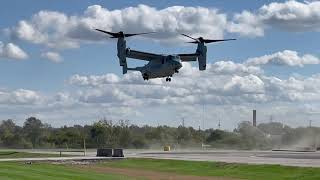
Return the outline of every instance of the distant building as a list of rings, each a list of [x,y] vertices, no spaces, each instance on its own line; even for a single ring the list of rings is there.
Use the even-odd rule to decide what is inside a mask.
[[[253,110],[253,123],[252,123],[255,128],[256,126],[256,110]]]

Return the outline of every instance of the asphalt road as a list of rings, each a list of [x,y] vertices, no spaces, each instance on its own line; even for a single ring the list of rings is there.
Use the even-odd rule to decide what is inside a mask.
[[[226,150],[186,150],[166,152],[154,150],[125,150],[125,157],[145,158],[168,159],[184,160],[201,161],[214,161],[234,163],[262,164],[276,164],[292,166],[311,167],[320,167],[320,152],[301,152],[279,151],[248,151]],[[96,152],[95,148],[90,150],[88,150],[85,157],[80,156],[84,154],[80,152],[78,153],[80,154],[70,153],[76,155],[81,155],[73,158],[73,157],[42,158],[38,158],[26,159],[29,160],[50,160],[54,161],[61,160],[86,160],[95,159]],[[18,150],[21,151],[27,152],[50,153],[58,153],[57,150]],[[24,160],[22,159],[10,159],[11,161],[14,160]],[[0,161],[6,161],[4,158]]]
[[[320,167],[320,152],[298,152],[280,151],[282,152],[274,151],[220,151],[186,151],[164,152],[139,152],[135,154],[128,152],[126,157],[142,157],[146,158],[169,159],[183,160],[202,161],[214,161],[234,163],[262,164],[276,164],[292,166],[311,167]]]

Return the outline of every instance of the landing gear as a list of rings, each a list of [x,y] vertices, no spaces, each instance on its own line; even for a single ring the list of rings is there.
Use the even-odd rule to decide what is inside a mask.
[[[171,82],[171,78],[169,77],[167,77],[166,80],[167,82]]]
[[[147,73],[143,74],[143,78],[144,80],[148,80],[149,78],[147,74],[145,74]]]

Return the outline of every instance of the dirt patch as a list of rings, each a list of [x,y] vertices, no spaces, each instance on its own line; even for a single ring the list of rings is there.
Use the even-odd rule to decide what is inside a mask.
[[[96,166],[92,165],[76,165],[72,167],[75,167],[83,169],[92,170],[96,172],[105,173],[117,174],[121,175],[130,176],[128,177],[143,178],[149,180],[235,180],[234,178],[222,177],[218,177],[200,176],[186,175],[182,175],[171,173],[153,171],[147,170],[123,168],[103,167]]]

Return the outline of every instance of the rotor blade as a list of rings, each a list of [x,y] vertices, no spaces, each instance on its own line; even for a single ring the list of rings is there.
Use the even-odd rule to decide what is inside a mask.
[[[185,43],[190,43],[197,44],[200,42],[196,41],[190,41],[192,42],[187,42]]]
[[[114,37],[115,37],[119,34],[117,33],[109,32],[104,30],[98,29],[94,29],[97,31],[108,34]]]
[[[190,36],[185,34],[180,34],[186,37],[190,38],[198,42],[199,42],[199,40],[194,38]]]
[[[140,33],[130,34],[125,34],[125,37],[127,37],[139,35],[147,34],[156,33],[154,32],[148,32],[144,33]]]
[[[216,40],[204,39],[204,42],[207,43],[219,42],[224,41],[228,41],[235,40],[237,39],[224,39]]]

